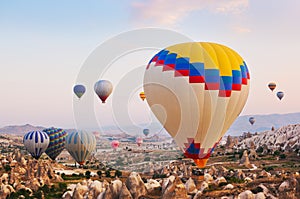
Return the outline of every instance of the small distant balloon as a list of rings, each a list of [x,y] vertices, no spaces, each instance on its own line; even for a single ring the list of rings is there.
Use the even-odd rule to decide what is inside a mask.
[[[143,139],[139,137],[136,139],[136,142],[139,147],[140,146],[142,145],[143,141]]]
[[[47,133],[38,131],[32,131],[25,134],[23,140],[24,145],[27,150],[31,155],[33,158],[38,159],[47,148],[49,144],[49,135],[48,137]]]
[[[149,129],[144,129],[143,132],[144,135],[147,136],[149,135],[150,131]]]
[[[140,94],[139,94],[141,99],[144,101],[146,97],[144,92],[140,92]]]
[[[272,92],[276,87],[276,83],[272,82],[271,81],[268,85],[269,88]]]
[[[74,92],[76,96],[80,99],[82,97],[86,90],[84,86],[82,85],[75,85],[73,89]]]
[[[115,151],[119,146],[120,144],[118,140],[114,140],[111,142],[111,146]]]
[[[284,92],[280,91],[278,92],[276,93],[278,94],[276,94],[279,99],[281,100],[284,96]]]
[[[111,82],[107,80],[99,80],[99,81],[95,83],[94,88],[94,90],[98,97],[101,99],[102,103],[105,103],[106,100],[112,92],[113,88],[113,86]]]
[[[255,122],[255,118],[254,117],[250,117],[249,120],[249,121],[251,124],[252,126]]]

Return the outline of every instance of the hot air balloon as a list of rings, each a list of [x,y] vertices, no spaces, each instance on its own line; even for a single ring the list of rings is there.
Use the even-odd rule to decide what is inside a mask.
[[[140,92],[140,94],[139,94],[141,99],[144,101],[146,97],[144,92]]]
[[[32,131],[25,134],[23,140],[24,145],[27,150],[32,156],[33,158],[38,159],[47,148],[49,144],[49,136],[44,132],[36,131]]]
[[[119,146],[120,144],[118,140],[114,140],[111,142],[111,146],[115,151]]]
[[[75,85],[73,89],[74,92],[79,99],[82,97],[86,90],[84,86],[82,85]]]
[[[86,159],[90,154],[91,152],[95,150],[96,145],[96,141],[95,136],[91,133],[90,133],[83,131],[75,131],[77,132],[68,133],[67,137],[66,138],[66,148],[72,157],[81,165],[83,165]]]
[[[148,136],[150,132],[149,129],[144,129],[143,132],[144,135],[147,136]]]
[[[47,134],[49,137],[50,141],[48,146],[45,152],[52,160],[55,160],[58,155],[63,151],[65,147],[65,143],[67,135],[67,132],[62,129],[58,128],[51,127],[51,128],[44,129],[43,132],[47,133]]]
[[[272,92],[276,87],[276,83],[272,82],[271,81],[268,85],[269,88]]]
[[[282,91],[278,91],[280,92],[277,92],[276,96],[277,94],[277,96],[280,100],[284,97],[284,93]]]
[[[102,101],[102,103],[105,103],[106,100],[112,92],[113,87],[111,82],[107,80],[99,80],[99,81],[95,83],[94,88],[94,90],[95,92]]]
[[[136,142],[138,146],[141,146],[142,142],[143,144],[143,139],[139,137],[137,139],[136,137]]]
[[[245,105],[248,96],[250,79],[248,68],[244,60],[233,50],[223,45],[213,43],[201,42],[191,42],[179,44],[165,48],[156,54],[147,65],[144,77],[144,91],[147,97],[147,101],[152,111],[167,131],[174,139],[183,152],[186,157],[194,159],[195,163],[201,168],[205,167],[207,161],[217,144],[240,113]]]
[[[252,126],[255,122],[255,118],[254,117],[250,117],[249,120],[249,121],[251,124]]]

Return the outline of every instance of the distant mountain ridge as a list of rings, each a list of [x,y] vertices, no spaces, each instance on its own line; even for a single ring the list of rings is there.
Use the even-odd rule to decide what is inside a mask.
[[[0,128],[0,133],[3,134],[8,134],[23,135],[28,132],[31,131],[40,131],[44,129],[45,129],[45,127],[39,126],[35,126],[28,124],[24,124],[26,125],[14,125],[6,126],[2,128]]]
[[[300,113],[290,113],[286,114],[280,114],[258,115],[249,115],[239,116],[227,132],[226,135],[236,136],[241,135],[245,132],[250,132],[254,133],[257,132],[261,132],[269,130],[273,127],[276,129],[280,128],[280,127],[292,124],[300,124]],[[46,127],[39,126],[35,126],[28,124],[23,125],[14,125],[6,126],[0,129],[0,134],[10,134],[23,135],[28,132],[33,130],[39,131],[45,129]],[[119,134],[123,131],[115,126],[104,126],[102,132],[101,130],[101,135],[108,135]],[[254,117],[256,121],[253,126],[249,122],[249,117]],[[164,136],[169,135],[163,130],[157,135]],[[68,132],[74,131],[76,129],[64,129]]]
[[[0,134],[8,134],[23,135],[27,133],[27,132],[34,131],[42,131],[42,130],[50,127],[36,126],[34,126],[30,124],[27,124],[23,125],[12,125],[6,126],[2,128],[0,128]],[[76,129],[63,129],[67,132],[71,132],[75,130]]]

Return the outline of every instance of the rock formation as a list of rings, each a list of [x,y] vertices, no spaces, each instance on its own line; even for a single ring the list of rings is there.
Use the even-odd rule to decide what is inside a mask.
[[[251,166],[248,155],[248,151],[246,150],[244,150],[241,160],[240,159],[240,164],[246,166],[247,167],[251,167]]]
[[[126,185],[131,194],[133,198],[133,199],[137,199],[141,196],[146,195],[147,191],[147,190],[144,183],[141,178],[139,174],[135,172],[132,172],[129,176],[126,181]]]

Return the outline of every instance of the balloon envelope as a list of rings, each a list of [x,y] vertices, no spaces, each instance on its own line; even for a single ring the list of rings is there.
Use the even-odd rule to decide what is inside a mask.
[[[143,144],[143,139],[139,137],[137,139],[136,137],[136,142],[138,146],[141,146],[142,142]]]
[[[113,149],[117,149],[118,148],[120,143],[118,142],[120,141],[114,140],[111,142],[111,146]]]
[[[106,100],[112,92],[113,88],[112,83],[110,81],[106,80],[99,80],[99,81],[95,83],[94,88],[94,90],[95,92],[102,101],[102,103],[105,103]]]
[[[268,85],[269,88],[272,92],[276,87],[276,83],[272,82],[271,81]]]
[[[143,132],[144,135],[147,136],[148,136],[150,132],[149,129],[144,129]]]
[[[25,134],[23,140],[24,145],[27,150],[32,156],[33,158],[38,159],[47,148],[49,144],[49,136],[44,132],[36,131],[32,131]]]
[[[255,122],[255,118],[254,117],[250,117],[249,120],[249,121],[251,124],[252,126]]]
[[[67,137],[66,138],[66,148],[72,157],[81,165],[83,165],[86,159],[91,153],[91,152],[95,150],[96,146],[96,141],[95,136],[91,133],[90,133],[83,131],[75,131],[77,132],[68,133]]]
[[[67,135],[67,132],[62,129],[58,128],[51,127],[51,128],[44,129],[43,132],[47,133],[48,136],[50,141],[48,146],[45,152],[52,160],[55,160],[58,155],[63,151],[65,147],[65,143]]]
[[[243,109],[248,96],[250,79],[248,68],[245,62],[236,52],[229,48],[219,44],[203,42],[191,42],[174,45],[160,51],[152,58],[147,66],[144,77],[144,91],[147,97],[147,101],[152,111],[168,132],[173,137],[177,144],[183,151],[186,157],[193,158],[196,164],[200,167],[204,167],[208,159],[219,141]]]
[[[141,99],[144,101],[146,97],[144,92],[140,92],[140,94],[139,94]]]
[[[86,90],[84,86],[82,85],[75,85],[73,89],[74,94],[75,93],[78,98],[81,98],[85,92]]]
[[[277,96],[280,100],[284,97],[284,93],[282,91],[278,91],[280,92],[277,92]]]

